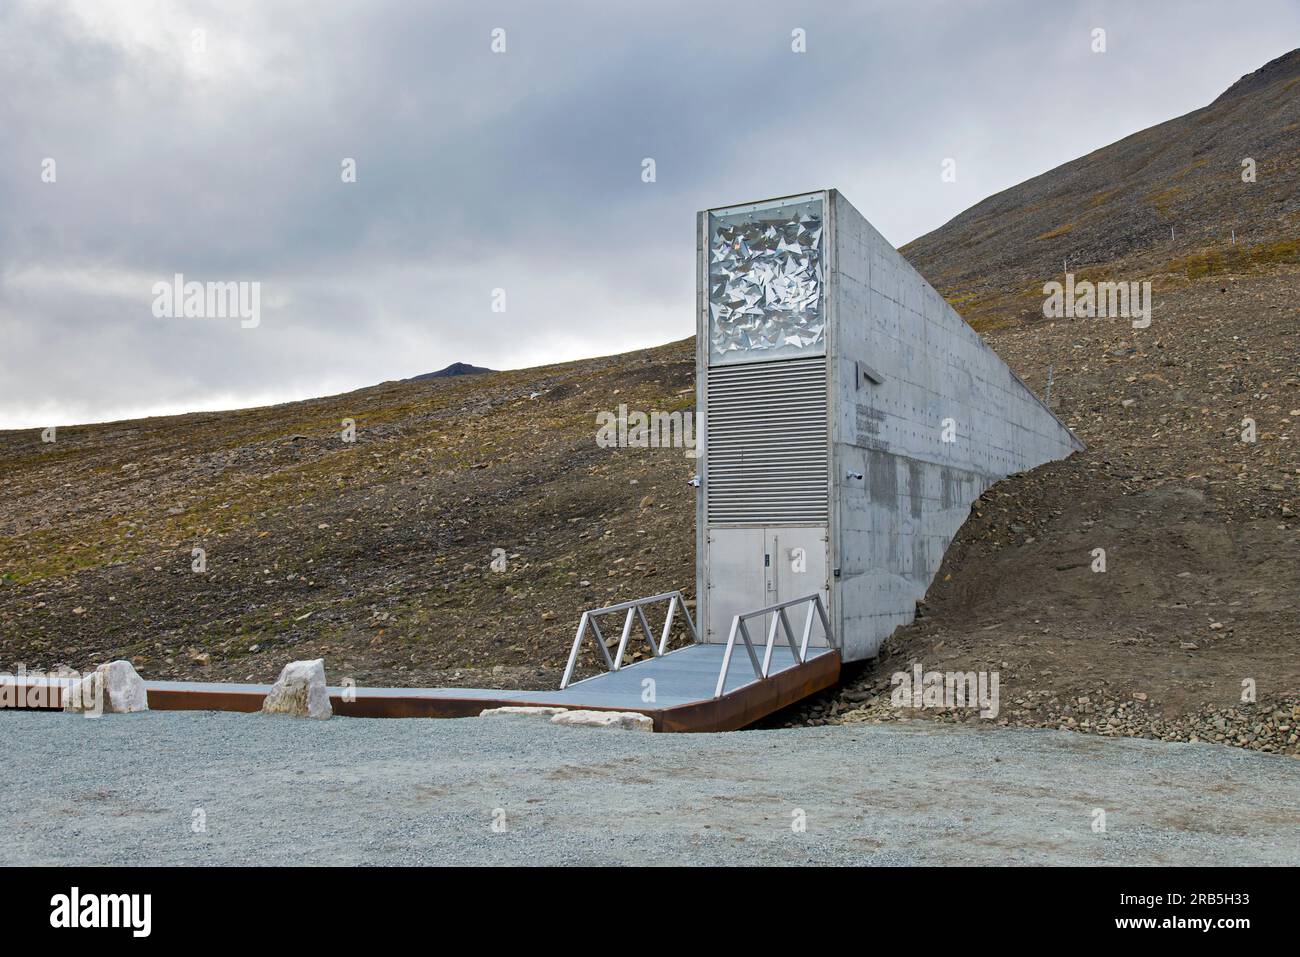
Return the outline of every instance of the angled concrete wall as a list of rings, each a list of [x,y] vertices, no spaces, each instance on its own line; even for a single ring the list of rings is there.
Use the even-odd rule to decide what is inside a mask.
[[[949,545],[977,497],[1000,478],[1064,457],[1084,447],[896,250],[835,190],[828,191],[831,244],[828,275],[831,443],[831,604],[844,659],[874,657],[881,642],[896,628],[911,621]]]

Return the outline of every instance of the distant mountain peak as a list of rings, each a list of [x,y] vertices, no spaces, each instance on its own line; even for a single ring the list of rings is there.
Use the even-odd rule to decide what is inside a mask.
[[[440,370],[411,377],[408,381],[413,381],[458,376],[483,374],[497,371],[488,368],[475,366],[471,364],[460,362],[455,362]]]

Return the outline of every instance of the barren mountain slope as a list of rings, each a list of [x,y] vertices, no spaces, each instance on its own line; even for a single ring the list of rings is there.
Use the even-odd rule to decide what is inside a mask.
[[[1300,50],[1295,50],[1241,79],[1210,105],[1131,136],[990,197],[903,248],[903,253],[977,329],[1041,318],[1042,282],[1060,278],[1063,263],[1080,278],[1132,279],[1152,275],[1192,277],[1237,271],[1255,263],[1300,262]],[[1243,160],[1254,160],[1254,182],[1243,182]]]

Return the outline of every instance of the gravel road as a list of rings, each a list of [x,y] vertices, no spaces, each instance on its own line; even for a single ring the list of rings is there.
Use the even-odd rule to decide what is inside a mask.
[[[552,726],[534,719],[378,720],[335,718],[326,722],[227,713],[157,712],[89,719],[70,714],[0,713],[8,765],[0,803],[0,864],[19,864],[907,864],[1299,864],[1300,860],[1300,761],[1213,745],[1102,738],[1055,731],[954,727],[925,722],[737,732],[717,735],[656,735]],[[1105,833],[1092,830],[1097,808],[1105,809]]]

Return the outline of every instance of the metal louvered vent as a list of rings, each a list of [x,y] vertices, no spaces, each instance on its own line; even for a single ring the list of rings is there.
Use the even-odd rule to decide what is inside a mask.
[[[708,524],[816,523],[828,520],[828,434],[825,357],[712,367],[707,372],[706,506]]]

